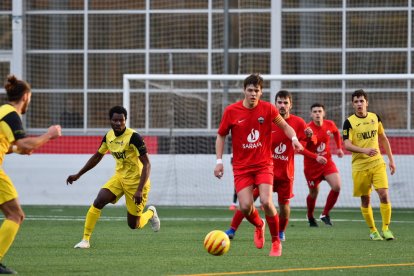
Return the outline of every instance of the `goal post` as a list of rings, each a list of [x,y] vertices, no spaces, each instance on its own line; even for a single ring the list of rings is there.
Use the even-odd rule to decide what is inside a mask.
[[[123,102],[129,113],[129,125],[142,135],[157,140],[157,152],[150,155],[153,171],[151,175],[152,189],[150,201],[158,205],[211,206],[229,205],[232,199],[233,187],[233,179],[230,161],[230,146],[231,138],[227,139],[226,153],[224,157],[225,174],[222,180],[217,180],[213,175],[215,160],[214,148],[216,135],[224,107],[242,98],[243,82],[247,75],[202,75],[180,74],[124,74],[123,79]],[[412,121],[413,111],[411,79],[414,79],[414,74],[324,75],[264,75],[263,100],[272,102],[277,91],[272,91],[273,83],[277,87],[289,90],[293,96],[293,107],[292,112],[310,122],[310,107],[315,101],[326,105],[327,119],[333,120],[341,131],[343,122],[353,111],[350,98],[353,91],[363,88],[369,95],[369,111],[379,114],[383,122],[392,146],[397,165],[397,174],[389,177],[391,198],[394,206],[403,208],[414,207],[411,199],[414,195],[414,190],[410,184],[410,163],[414,156],[414,126]],[[340,172],[343,185],[338,207],[359,207],[359,199],[352,197],[351,155],[347,153],[344,158],[333,157]],[[291,201],[292,206],[301,207],[306,206],[307,188],[303,173],[303,157],[297,154],[295,165],[295,198]],[[324,198],[329,191],[328,185],[322,184],[320,198]],[[223,93],[227,93],[228,103],[223,103]],[[325,202],[320,199],[316,205],[321,208]],[[373,197],[374,205],[377,199]]]

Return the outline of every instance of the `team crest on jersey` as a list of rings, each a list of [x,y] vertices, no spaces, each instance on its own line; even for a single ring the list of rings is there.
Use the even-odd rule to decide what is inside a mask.
[[[264,123],[264,118],[263,117],[259,117],[258,120],[259,123],[262,124]]]
[[[343,132],[343,136],[344,134],[345,136],[349,133],[348,132],[347,130],[343,130],[342,134]]]
[[[332,132],[329,130],[327,130],[326,133],[328,136],[332,136]]]

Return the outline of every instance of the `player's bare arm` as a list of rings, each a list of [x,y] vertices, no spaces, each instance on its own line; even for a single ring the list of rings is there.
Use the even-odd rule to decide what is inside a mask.
[[[303,146],[299,141],[296,135],[296,133],[294,129],[289,125],[287,123],[280,114],[274,119],[274,121],[273,122],[284,131],[285,135],[291,139],[292,140],[292,144],[295,150],[296,151],[301,152],[299,151],[303,151],[304,147]]]
[[[313,136],[313,132],[312,128],[308,127],[306,127],[305,132],[305,134],[307,138],[311,138]]]
[[[391,175],[393,175],[394,174],[396,170],[396,166],[394,160],[390,144],[388,139],[385,133],[383,133],[378,136],[380,144],[381,144],[385,151],[387,155],[389,162],[389,166]]]
[[[71,184],[75,181],[77,180],[85,173],[96,166],[102,159],[104,155],[98,152],[96,152],[87,162],[81,170],[76,174],[71,175],[67,178],[66,182],[67,184]]]
[[[143,195],[142,197],[142,192],[146,182],[148,181],[150,174],[151,168],[151,164],[147,153],[138,157],[143,166],[141,173],[141,175],[137,190],[134,195],[134,202],[139,205],[142,201]]]
[[[44,144],[49,141],[49,140],[58,138],[61,134],[61,126],[59,125],[53,125],[49,127],[47,132],[42,135],[35,137],[27,137],[20,139],[17,140],[12,147],[13,152],[21,154],[30,154]],[[13,146],[14,146],[16,147],[14,149]]]
[[[342,149],[342,139],[341,139],[339,130],[336,128],[336,124],[335,126],[336,130],[334,133],[334,138],[336,145],[337,150],[336,153],[339,158],[342,158],[344,155],[344,153]]]
[[[363,153],[369,156],[375,156],[377,153],[378,155],[378,150],[374,148],[363,148],[353,145],[351,141],[348,139],[347,138],[344,142],[345,149],[351,152],[358,153]]]
[[[316,161],[320,164],[325,164],[327,163],[327,159],[324,157],[319,155],[316,157]]]
[[[219,178],[219,179],[223,176],[224,170],[222,159],[223,152],[224,150],[225,136],[217,135],[216,142],[216,158],[217,158],[215,167],[214,172],[215,177]]]

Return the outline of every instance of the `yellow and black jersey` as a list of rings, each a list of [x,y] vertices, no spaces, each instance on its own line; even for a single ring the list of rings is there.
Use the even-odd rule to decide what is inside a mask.
[[[0,107],[0,165],[2,164],[5,155],[8,151],[11,144],[12,143],[17,140],[26,137],[26,134],[24,130],[21,118],[14,106],[9,104],[5,104]]]
[[[366,117],[359,117],[354,114],[349,117],[344,123],[343,128],[343,140],[349,139],[353,145],[363,148],[375,148],[380,152],[379,146],[378,135],[383,134],[384,130],[380,117],[376,114],[371,112],[368,112]],[[365,154],[361,153],[352,153],[352,166],[354,170],[359,171],[368,169],[373,167],[381,163],[384,163],[381,153],[371,157]]]
[[[130,128],[126,128],[124,132],[120,135],[116,136],[113,130],[110,130],[103,138],[100,146],[98,150],[101,154],[105,154],[109,151],[116,161],[116,174],[125,179],[139,179],[141,175],[142,168],[143,166],[138,157],[147,154],[147,149],[144,141],[142,137],[136,132]]]

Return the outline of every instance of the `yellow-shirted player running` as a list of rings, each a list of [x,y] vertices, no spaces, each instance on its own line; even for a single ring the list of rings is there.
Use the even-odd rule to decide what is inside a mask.
[[[0,209],[4,215],[4,220],[0,227],[0,274],[16,274],[15,271],[4,266],[1,262],[14,240],[19,228],[23,221],[25,216],[18,200],[18,194],[11,180],[3,170],[2,164],[6,154],[14,153],[23,154],[30,154],[36,149],[47,142],[51,139],[55,139],[61,135],[61,127],[57,125],[50,126],[48,130],[45,134],[35,137],[26,137],[26,135],[21,118],[21,114],[25,114],[31,101],[31,89],[29,84],[22,80],[17,79],[14,75],[9,75],[5,86],[8,102],[0,107]]]
[[[389,227],[391,220],[391,206],[388,189],[388,180],[386,170],[386,165],[380,151],[379,144],[381,143],[386,152],[389,162],[390,173],[393,175],[396,169],[390,145],[380,118],[377,114],[367,111],[368,103],[368,98],[366,92],[361,89],[355,91],[352,95],[352,103],[355,113],[349,117],[344,123],[343,128],[343,135],[344,145],[347,150],[352,152],[352,173],[354,185],[354,189],[353,196],[361,198],[361,212],[370,230],[370,239],[373,240],[393,240],[394,236]],[[372,190],[372,185],[377,192],[380,200],[380,211],[382,219],[382,237],[376,228],[372,208],[370,202],[370,197]]]
[[[151,206],[144,212],[150,187],[150,182],[149,178],[151,166],[148,155],[146,146],[142,137],[132,129],[126,127],[127,112],[125,108],[121,106],[113,106],[109,112],[109,117],[112,130],[108,131],[104,137],[98,150],[87,162],[84,166],[77,174],[71,175],[67,178],[67,184],[71,184],[78,179],[85,173],[97,165],[102,159],[105,154],[109,151],[116,161],[116,166],[114,175],[104,184],[87,213],[85,222],[83,238],[74,248],[90,248],[89,240],[103,208],[110,203],[115,204],[124,194],[126,201],[128,226],[132,229],[142,229],[150,220],[152,230],[156,232],[160,230],[160,222],[155,207]]]

